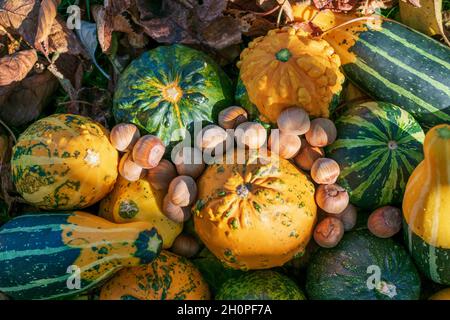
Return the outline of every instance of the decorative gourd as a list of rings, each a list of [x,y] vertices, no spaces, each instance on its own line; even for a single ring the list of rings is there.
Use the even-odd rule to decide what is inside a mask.
[[[433,127],[427,134],[424,143],[424,160],[415,168],[408,181],[403,201],[403,212],[405,225],[404,230],[407,245],[419,269],[435,282],[443,284],[450,285],[450,124],[444,124]]]
[[[119,225],[96,216],[83,212],[76,211],[60,213],[39,213],[19,216],[11,220],[0,228],[0,291],[15,299],[58,299],[80,294],[95,288],[122,267],[129,266],[135,266],[152,262],[158,255],[161,249],[162,241],[156,229],[148,222],[137,222]],[[77,284],[77,277],[79,277],[79,288]]]
[[[240,77],[239,77],[237,81],[237,83],[235,93],[235,99],[236,103],[244,108],[247,112],[249,121],[253,121],[257,119],[260,115],[258,108],[251,102],[247,92],[247,90]]]
[[[339,71],[340,63],[339,57],[334,53],[334,49],[325,41],[318,39],[314,39],[302,30],[297,30],[287,27],[279,30],[271,30],[266,36],[257,38],[250,43],[248,47],[242,51],[238,65],[240,69],[240,76],[249,95],[249,99],[267,119],[274,124],[282,110],[295,105],[302,107],[312,116],[319,117],[329,117],[330,111],[336,106],[337,96],[341,92],[344,75]]]
[[[103,286],[100,295],[100,300],[203,300],[209,300],[210,294],[208,286],[195,266],[187,259],[176,255],[167,251],[162,251],[158,258],[154,260],[151,264],[141,266],[122,269],[110,280]]]
[[[342,69],[347,78],[376,100],[388,102],[402,107],[407,111],[411,113],[425,130],[437,124],[450,122],[450,48],[428,36],[393,20],[389,20],[376,16],[371,16],[349,23],[356,15],[334,13],[329,10],[318,11],[312,7],[303,5],[294,6],[294,15],[297,22],[307,21],[314,17],[313,22],[326,32],[320,37],[329,43],[340,57],[342,64]]]
[[[277,272],[270,270],[261,270],[259,271],[250,271],[236,278],[231,278],[222,285],[215,298],[217,300],[306,300],[306,297],[293,280],[286,276]]]
[[[67,210],[83,208],[91,205],[103,198],[113,187],[117,177],[118,153],[109,141],[109,134],[104,127],[88,118],[83,116],[67,114],[55,114],[45,118],[38,120],[25,130],[14,147],[11,164],[13,180],[18,191],[26,201],[35,206],[44,209],[52,209]]]
[[[174,240],[181,232],[183,227],[183,223],[176,223],[165,216],[162,210],[165,191],[154,189],[145,177],[133,182],[128,182],[124,177],[119,177],[113,190],[101,201],[100,206],[99,215],[108,220],[117,223],[125,223],[139,221],[145,221],[149,222],[157,229],[163,240],[163,248],[170,248]]]
[[[314,185],[306,176],[287,160],[274,156],[252,153],[242,156],[236,151],[231,159],[224,159],[223,164],[211,164],[198,181],[198,199],[193,208],[195,229],[200,238],[210,251],[226,264],[234,268],[245,269],[265,269],[283,265],[296,254],[303,251],[311,237],[317,209],[314,199]]]
[[[444,289],[436,293],[429,298],[431,300],[450,300],[450,288],[446,288],[448,289]]]
[[[412,260],[404,248],[391,239],[381,239],[374,236],[367,230],[359,230],[347,233],[336,247],[331,249],[320,248],[313,256],[308,265],[306,281],[306,292],[309,298],[315,300],[418,300],[420,293],[420,278]]]
[[[392,104],[380,102],[369,102],[353,106],[344,112],[335,122],[338,133],[338,139],[330,146],[325,149],[327,157],[334,159],[339,165],[341,170],[337,183],[349,191],[351,203],[362,208],[372,210],[385,205],[393,205],[401,203],[407,180],[413,169],[423,158],[422,145],[424,138],[423,130],[411,115],[402,109]]]
[[[195,122],[216,122],[219,110],[231,105],[233,101],[233,92],[231,82],[226,75],[212,59],[201,52],[182,45],[160,46],[147,52],[132,62],[121,75],[114,98],[113,114],[117,122],[127,122],[135,124],[149,133],[158,136],[166,145],[182,139],[175,130],[188,128]]]
[[[213,254],[205,247],[204,247],[202,251],[195,257],[191,260],[194,264],[200,271],[203,277],[208,284],[212,294],[215,295],[222,285],[225,282],[229,279],[239,276],[245,273],[244,271],[233,269],[225,265]]]

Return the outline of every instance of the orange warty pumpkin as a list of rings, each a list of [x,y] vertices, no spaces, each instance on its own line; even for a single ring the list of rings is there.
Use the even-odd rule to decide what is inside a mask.
[[[340,63],[340,58],[334,53],[334,49],[324,40],[314,39],[304,31],[287,27],[282,29],[272,30],[265,36],[254,39],[246,49],[242,51],[238,65],[240,69],[240,76],[246,88],[251,102],[256,105],[261,114],[275,123],[281,111],[294,105],[304,108],[311,116],[320,117],[329,117],[331,107],[336,99],[332,99],[341,92],[344,75],[339,71]]]
[[[150,264],[137,267],[125,268],[121,270],[110,280],[102,287],[100,294],[100,300],[210,300],[210,294],[209,288],[196,267],[187,259],[176,255],[167,251],[162,251],[159,257]]]
[[[195,230],[208,249],[227,265],[237,269],[266,269],[282,265],[299,253],[303,252],[310,239],[315,221],[317,208],[314,199],[314,186],[308,177],[287,160],[274,156],[258,154],[247,154],[242,164],[237,164],[237,152],[231,165],[228,157],[223,164],[214,164],[209,166],[198,181],[198,200],[193,209]]]

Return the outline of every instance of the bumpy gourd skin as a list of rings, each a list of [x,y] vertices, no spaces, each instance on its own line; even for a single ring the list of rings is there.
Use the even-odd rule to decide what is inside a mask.
[[[306,176],[287,160],[280,158],[254,154],[248,155],[244,164],[237,164],[237,153],[235,153],[233,164],[215,164],[208,167],[198,182],[199,195],[198,200],[193,209],[195,229],[201,239],[212,253],[230,267],[238,269],[266,269],[282,265],[298,253],[302,252],[309,241],[316,218],[317,208],[314,199],[314,185]]]
[[[37,121],[30,126],[20,137],[13,149],[13,154],[11,163],[13,180],[17,189],[26,201],[39,208],[54,210],[69,210],[83,208],[91,205],[103,198],[113,187],[117,177],[118,152],[110,143],[108,133],[104,127],[88,118],[83,116],[67,114],[55,114]]]
[[[238,277],[227,280],[220,289],[215,298],[217,300],[306,300],[305,296],[295,283],[295,282],[286,276],[271,270],[263,270],[261,271],[248,272]]]
[[[168,251],[162,251],[158,258],[150,264],[137,267],[125,268],[120,271],[108,282],[103,287],[100,294],[100,300],[209,300],[210,296],[210,292],[207,284],[203,279],[201,274],[197,269],[190,261],[183,257],[178,256]]]
[[[247,90],[251,102],[255,104],[261,113],[275,123],[281,111],[291,106],[296,105],[305,109],[313,117],[330,117],[330,107],[336,95],[340,93],[344,79],[343,74],[339,71],[340,63],[340,57],[334,53],[334,49],[324,40],[314,39],[304,31],[288,27],[279,30],[272,30],[265,36],[254,39],[246,49],[242,51],[238,64],[241,78]]]
[[[125,223],[139,221],[148,221],[157,229],[163,240],[163,248],[170,248],[176,238],[181,232],[183,228],[183,223],[178,223],[173,221],[166,217],[162,210],[162,204],[165,193],[154,189],[146,179],[140,179],[134,182],[131,182],[120,176],[119,177],[114,188],[101,202],[100,205],[99,215],[106,219],[116,223]]]

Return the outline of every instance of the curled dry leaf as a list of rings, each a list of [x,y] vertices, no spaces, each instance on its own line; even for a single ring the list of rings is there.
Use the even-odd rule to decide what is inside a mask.
[[[98,5],[92,6],[92,13],[97,26],[97,38],[103,52],[108,52],[111,46],[113,28],[111,24],[111,19],[107,19],[106,15],[106,11],[105,7]]]
[[[253,12],[244,11],[235,9],[226,9],[226,15],[231,16],[237,20],[239,28],[242,34],[248,37],[257,37],[266,35],[269,30],[276,28],[276,24],[270,21],[263,16],[257,14]]]
[[[157,8],[143,1],[138,1],[137,4],[140,14],[140,18],[138,23],[150,37],[161,43],[203,44],[216,50],[220,50],[241,42],[241,30],[239,26],[239,22],[232,16],[223,16],[228,1],[222,0],[191,1],[189,6],[178,0],[167,0],[162,2],[161,7]]]
[[[31,50],[26,50],[17,52],[9,56],[4,57],[0,59],[0,86],[5,86],[17,81],[24,79],[28,73],[33,67],[37,60],[37,52],[33,49]]]
[[[354,10],[357,5],[363,1],[357,0],[312,0],[313,3],[316,8],[320,10],[321,9],[329,9],[335,12],[348,12]]]
[[[0,25],[9,31],[16,29],[17,31],[29,14],[33,9],[35,5],[36,0],[2,0],[0,3]]]
[[[28,123],[38,118],[38,117],[50,100],[58,85],[57,79],[48,71],[44,71],[43,73],[31,75],[27,77],[22,81],[10,86],[9,92],[3,96],[0,102],[1,106],[0,111],[0,117],[11,126],[20,126]]]
[[[41,43],[44,42],[44,47],[46,47],[48,36],[50,35],[51,29],[57,15],[57,10],[58,6],[61,2],[61,0],[43,0],[40,7],[39,12],[37,29],[34,44],[36,48],[41,47]]]

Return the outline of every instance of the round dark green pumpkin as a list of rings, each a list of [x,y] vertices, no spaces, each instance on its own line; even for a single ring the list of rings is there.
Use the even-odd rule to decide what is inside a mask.
[[[347,232],[337,247],[330,249],[321,248],[313,257],[307,269],[306,290],[308,298],[316,300],[415,300],[420,298],[420,280],[418,272],[406,250],[392,239],[382,239],[376,237],[366,230]]]
[[[414,168],[423,160],[423,151],[424,132],[416,121],[408,112],[392,104],[379,102],[369,102],[352,106],[339,116],[335,122],[338,134],[337,140],[325,150],[328,157],[337,161],[341,170],[337,183],[346,188],[349,193],[351,203],[359,207],[372,210],[381,206],[389,204],[401,204],[407,181]]]
[[[227,280],[219,290],[215,298],[217,300],[305,300],[305,296],[296,284],[288,277],[277,272],[269,270],[263,270],[261,271],[250,271],[238,277]]]
[[[158,136],[167,145],[182,139],[176,129],[191,129],[194,123],[216,122],[218,114],[222,109],[231,105],[233,101],[233,88],[230,80],[215,62],[204,53],[182,45],[173,45],[169,46],[160,46],[145,53],[131,63],[121,75],[114,97],[113,113],[117,122],[133,123],[150,133]]]

